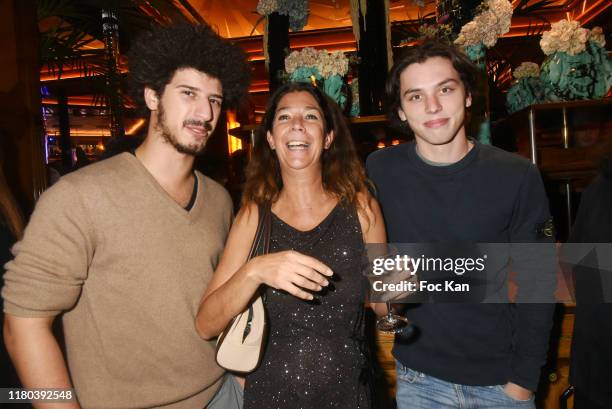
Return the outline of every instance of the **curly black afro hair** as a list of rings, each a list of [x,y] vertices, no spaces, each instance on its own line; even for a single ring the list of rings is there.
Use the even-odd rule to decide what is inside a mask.
[[[130,88],[137,105],[143,112],[148,112],[144,99],[144,87],[150,87],[161,97],[165,87],[171,80],[176,70],[183,68],[193,68],[219,79],[222,85],[225,107],[234,107],[245,97],[250,81],[250,72],[245,53],[237,46],[223,39],[218,35],[207,25],[196,25],[180,24],[167,27],[156,26],[150,31],[142,35],[132,46],[128,53]]]

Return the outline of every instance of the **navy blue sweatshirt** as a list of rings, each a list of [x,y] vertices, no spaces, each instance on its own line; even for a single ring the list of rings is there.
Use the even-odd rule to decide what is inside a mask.
[[[418,155],[412,142],[374,152],[367,160],[368,174],[375,185],[384,216],[389,242],[400,243],[470,242],[500,243],[552,241],[541,234],[541,226],[550,218],[547,198],[539,172],[527,159],[494,147],[477,143],[460,162],[445,166],[433,166],[424,162]],[[395,342],[393,356],[405,366],[446,381],[467,385],[494,385],[512,382],[534,391],[537,387],[541,368],[545,362],[554,304],[501,303],[497,304],[445,304],[425,303],[408,307],[406,315],[417,328],[418,336],[410,342]],[[524,267],[523,274],[543,274],[554,278],[555,271],[534,271]]]

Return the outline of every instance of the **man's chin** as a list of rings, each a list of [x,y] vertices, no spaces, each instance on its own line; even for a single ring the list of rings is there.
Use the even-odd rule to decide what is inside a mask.
[[[415,134],[416,138],[423,140],[421,141],[430,145],[440,146],[449,144],[453,142],[457,137],[459,133],[459,129],[454,132],[447,131],[443,133],[442,132],[437,134],[431,132],[424,135],[416,135]]]
[[[206,143],[186,145],[178,142],[175,139],[166,137],[165,141],[171,145],[177,152],[188,155],[195,156],[201,155],[205,149]]]
[[[417,137],[417,139],[419,139],[424,143],[435,146],[441,146],[446,145],[450,143],[454,140],[454,136],[442,136],[430,137],[432,136],[423,137]]]
[[[202,155],[205,149],[205,143],[204,145],[194,146],[190,146],[178,144],[175,144],[174,146],[176,150],[180,153],[181,153],[193,156],[197,156]]]

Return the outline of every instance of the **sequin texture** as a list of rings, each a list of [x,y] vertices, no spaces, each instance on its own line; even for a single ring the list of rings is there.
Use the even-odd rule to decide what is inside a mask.
[[[362,372],[366,366],[366,360],[359,344],[363,336],[363,315],[364,295],[360,271],[361,259],[364,249],[361,230],[355,210],[338,205],[330,213],[318,226],[307,232],[296,230],[273,214],[271,237],[271,252],[293,249],[321,260],[335,272],[328,287],[317,293],[313,301],[307,302],[281,291],[268,288],[266,303],[269,328],[268,340],[261,365],[255,372],[247,376],[244,409],[282,409],[369,408],[368,389],[363,380]]]

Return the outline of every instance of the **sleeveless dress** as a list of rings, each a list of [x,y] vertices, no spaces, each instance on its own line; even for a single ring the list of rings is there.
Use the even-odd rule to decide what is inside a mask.
[[[314,293],[314,301],[303,301],[283,291],[268,288],[266,292],[266,306],[269,332],[263,358],[259,368],[247,376],[246,383],[244,409],[322,409],[335,408],[354,409],[371,407],[367,354],[364,345],[364,289],[361,272],[362,255],[364,250],[361,228],[355,209],[337,205],[319,225],[310,231],[305,232],[294,229],[272,213],[270,253],[292,249],[321,260],[334,271],[329,286],[318,293]]]

